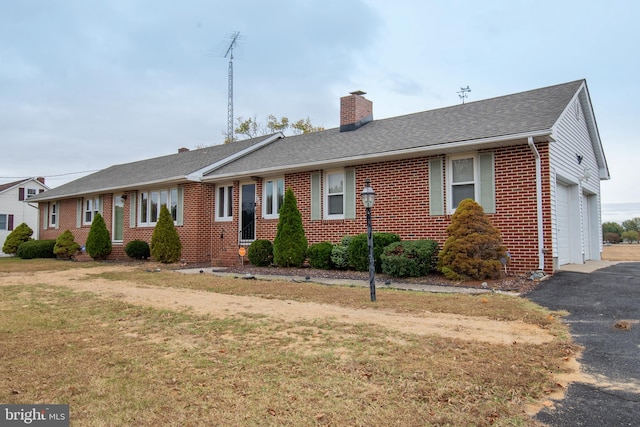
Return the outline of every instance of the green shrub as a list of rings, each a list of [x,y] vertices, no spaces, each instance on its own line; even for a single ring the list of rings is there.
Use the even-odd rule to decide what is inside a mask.
[[[19,246],[24,242],[30,241],[33,231],[26,223],[22,223],[15,228],[7,237],[4,242],[2,251],[6,254],[16,254]]]
[[[57,240],[31,240],[22,243],[18,248],[16,255],[23,259],[46,258],[55,258],[54,249],[55,244]]]
[[[503,245],[499,231],[493,226],[480,205],[471,199],[466,199],[461,201],[451,219],[451,223],[447,228],[448,237],[442,250],[439,254],[438,268],[450,280],[465,280],[470,279],[477,280],[498,278],[503,273],[501,259],[507,259],[506,249]]]
[[[269,266],[273,259],[273,244],[269,240],[259,239],[251,243],[248,249],[247,255],[250,263],[256,266]]]
[[[382,266],[382,272],[395,277],[420,277],[436,271],[438,251],[438,243],[431,240],[412,240],[410,241],[402,241],[393,243],[385,247],[381,256]]]
[[[349,262],[348,249],[349,244],[352,239],[352,236],[344,236],[339,244],[333,246],[331,253],[331,263],[335,268],[344,270],[349,268],[350,264]]]
[[[171,263],[176,262],[180,259],[182,246],[179,235],[174,225],[172,217],[166,205],[162,205],[159,217],[153,232],[151,242],[151,253],[156,261],[163,263]]]
[[[106,259],[112,250],[112,245],[110,236],[103,218],[99,213],[96,213],[89,232],[86,243],[86,252],[95,260],[101,260]]]
[[[136,239],[128,242],[124,249],[127,256],[134,259],[146,259],[150,257],[150,248],[147,242],[140,240]]]
[[[66,230],[57,237],[53,251],[57,258],[64,259],[68,259],[72,257],[79,251],[81,247],[75,240],[73,235],[70,230]]]
[[[311,245],[307,251],[307,256],[311,267],[321,269],[329,269],[332,267],[331,258],[332,250],[334,245],[330,242],[322,242]]]
[[[348,251],[349,260],[352,267],[359,271],[368,271],[369,267],[369,257],[367,237],[366,232],[353,237],[349,244]],[[392,243],[400,241],[400,236],[393,233],[373,233],[374,259],[375,271],[379,273],[381,272],[381,259],[380,257],[385,247]]]
[[[288,188],[285,193],[284,200],[279,212],[279,219],[276,234],[273,245],[273,249],[274,263],[279,266],[286,267],[300,267],[306,259],[306,251],[308,244],[302,223],[301,215],[297,207],[297,201],[291,188]]]

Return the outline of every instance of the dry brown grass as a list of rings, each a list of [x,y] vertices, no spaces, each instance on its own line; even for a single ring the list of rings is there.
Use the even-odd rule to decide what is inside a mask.
[[[554,342],[537,345],[519,343],[497,344],[397,333],[370,325],[341,323],[339,319],[287,322],[266,316],[239,314],[220,319],[183,312],[143,307],[44,284],[36,285],[0,286],[0,400],[4,403],[69,403],[73,425],[101,426],[114,425],[292,425],[537,425],[525,412],[525,405],[543,399],[558,388],[554,375],[563,370],[565,360],[577,349],[566,338],[566,330],[556,315],[517,298],[492,295],[478,297],[381,290],[376,308],[409,314],[422,310],[463,313],[494,319],[522,320],[551,328],[559,334]],[[169,286],[268,298],[318,302],[356,308],[373,305],[362,301],[362,289],[278,282],[248,281],[139,271],[125,278],[142,286]],[[117,273],[103,274],[104,278],[121,279]]]
[[[604,246],[602,256],[603,260],[614,261],[640,261],[640,244],[633,244],[621,243],[617,244],[608,246]]]

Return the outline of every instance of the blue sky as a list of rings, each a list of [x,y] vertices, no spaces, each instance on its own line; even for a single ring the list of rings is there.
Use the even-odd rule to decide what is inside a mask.
[[[241,31],[234,62],[234,116],[255,117],[264,122],[269,114],[297,119],[309,117],[314,124],[329,128],[339,126],[339,97],[361,89],[374,104],[374,118],[378,119],[457,104],[459,88],[470,85],[469,102],[584,78],[588,85],[612,179],[602,183],[603,221],[613,219],[608,212],[617,212],[625,219],[640,215],[640,192],[632,190],[640,177],[639,159],[640,111],[637,80],[640,3],[632,0],[588,1],[520,1],[296,0],[249,1],[187,0],[180,2],[164,0],[0,0],[0,142],[4,150],[0,158],[0,183],[31,176],[45,176],[52,187],[83,176],[69,172],[91,171],[122,163],[174,153],[180,148],[222,143],[227,124],[227,59],[223,58],[231,33]]]

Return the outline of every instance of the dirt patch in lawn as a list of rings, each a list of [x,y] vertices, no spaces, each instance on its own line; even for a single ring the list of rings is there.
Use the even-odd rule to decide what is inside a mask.
[[[452,338],[502,344],[519,343],[540,344],[550,342],[555,338],[549,331],[535,325],[517,321],[502,321],[454,314],[425,312],[408,314],[387,310],[365,308],[359,309],[326,304],[223,294],[197,290],[136,284],[132,282],[107,280],[89,276],[110,271],[134,271],[134,267],[112,266],[95,267],[55,272],[11,273],[0,276],[0,285],[42,284],[67,287],[77,291],[88,291],[106,298],[114,298],[133,304],[178,311],[185,310],[199,314],[220,318],[244,314],[268,316],[286,321],[313,320],[326,320],[351,324],[374,324],[392,331],[422,335],[433,334]]]

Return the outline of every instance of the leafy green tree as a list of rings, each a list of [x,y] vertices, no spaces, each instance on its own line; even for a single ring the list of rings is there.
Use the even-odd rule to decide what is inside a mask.
[[[170,213],[166,205],[162,205],[159,217],[153,232],[151,242],[151,254],[156,261],[163,263],[171,263],[176,262],[180,259],[182,246],[179,235],[175,227]]]
[[[607,234],[608,233],[614,233],[618,235],[619,238],[621,235],[624,230],[623,228],[619,223],[615,222],[606,222],[602,224],[602,226],[603,236]]]
[[[297,207],[297,201],[292,189],[288,188],[285,193],[283,204],[280,209],[277,230],[273,245],[274,264],[285,267],[298,267],[302,265],[305,259],[308,243],[302,223],[301,215]]]
[[[638,231],[632,230],[630,231],[626,231],[622,233],[622,240],[626,241],[630,243],[637,242],[639,242],[640,238],[640,234]]]
[[[74,236],[70,230],[66,230],[58,236],[55,243],[53,251],[57,258],[64,259],[68,259],[74,256],[81,248],[79,244],[75,240]]]
[[[634,218],[629,220],[623,221],[622,225],[625,231],[635,231],[640,232],[640,217],[636,217]]]
[[[472,199],[465,199],[460,202],[451,220],[451,224],[447,228],[448,237],[439,256],[438,268],[448,278],[452,280],[461,280],[472,279],[476,280],[498,278],[502,272],[502,266],[501,259],[507,259],[506,249],[503,245],[499,231],[493,226],[480,205]]]
[[[112,251],[112,245],[110,235],[103,218],[99,213],[96,213],[89,232],[86,243],[86,252],[95,260],[105,260]]]
[[[31,238],[33,231],[26,223],[22,223],[15,228],[7,237],[4,242],[2,251],[6,254],[16,254],[20,245],[21,244],[27,241],[32,240]]]

